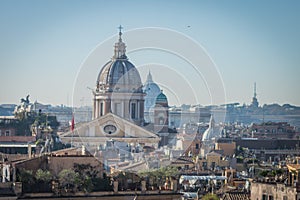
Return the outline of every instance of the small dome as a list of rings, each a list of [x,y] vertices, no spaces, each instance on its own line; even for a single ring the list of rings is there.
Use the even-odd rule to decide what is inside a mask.
[[[213,116],[211,116],[211,117],[208,129],[205,131],[202,137],[202,141],[204,142],[206,141],[210,141],[214,138],[219,138],[220,136],[220,132],[218,128],[216,127],[215,126],[215,122]]]
[[[165,96],[162,92],[157,96],[156,101],[157,104],[164,103],[168,103],[168,101],[166,95]]]
[[[143,88],[144,93],[146,93],[149,98],[150,96],[156,99],[157,95],[160,94],[161,91],[158,85],[154,82],[153,83],[151,72],[150,74],[150,70],[148,76],[147,74],[147,79],[145,84]]]
[[[145,103],[144,105],[145,109],[144,109],[146,112],[151,111],[149,110],[155,106],[157,96],[161,93],[161,91],[158,85],[154,82],[153,82],[151,73],[149,71],[148,77],[147,75],[147,80],[143,88],[143,91],[146,95],[144,99],[145,99]]]

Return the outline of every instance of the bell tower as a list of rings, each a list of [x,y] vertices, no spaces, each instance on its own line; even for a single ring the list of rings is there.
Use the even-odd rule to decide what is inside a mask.
[[[259,102],[258,104],[256,89],[256,81],[254,84],[254,94],[252,100],[251,106],[255,108],[258,108]]]
[[[168,144],[168,135],[169,137],[168,128],[168,122],[169,124],[168,117],[168,107],[169,109],[167,97],[164,95],[162,91],[161,92],[157,97],[154,109],[154,132],[158,134],[161,137],[160,146],[163,146]]]

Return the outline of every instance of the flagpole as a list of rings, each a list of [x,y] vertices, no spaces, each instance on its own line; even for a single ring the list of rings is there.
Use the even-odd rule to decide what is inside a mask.
[[[72,129],[71,136],[71,149],[73,145],[73,131]]]

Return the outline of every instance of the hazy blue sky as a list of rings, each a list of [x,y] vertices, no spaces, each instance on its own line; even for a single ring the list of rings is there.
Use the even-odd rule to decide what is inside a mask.
[[[260,103],[288,103],[300,105],[299,79],[300,71],[300,21],[300,1],[178,1],[95,1],[57,0],[47,1],[29,0],[23,1],[1,0],[0,5],[0,72],[1,76],[0,83],[1,92],[0,103],[18,103],[20,98],[30,94],[32,100],[37,100],[43,103],[60,104],[71,104],[72,95],[77,73],[85,59],[98,44],[117,33],[116,27],[121,23],[124,27],[124,38],[127,30],[146,27],[159,27],[172,29],[187,35],[203,46],[217,66],[224,83],[226,94],[226,102],[250,103],[253,92],[253,83],[257,82],[258,99]],[[153,70],[153,78],[158,82],[171,77]],[[90,77],[91,83],[95,83],[99,71],[104,63],[99,63],[99,69]],[[192,101],[188,103],[210,104],[209,98],[199,97],[199,102]],[[84,104],[90,104],[92,100],[85,96]],[[107,51],[113,53],[113,42]],[[133,55],[130,60],[134,63],[137,56]],[[177,102],[169,96],[171,104]],[[188,96],[183,90],[179,95]],[[147,51],[141,57],[147,57]],[[146,78],[143,71],[142,80]],[[177,84],[181,82],[174,80]],[[130,44],[126,43],[129,49]]]

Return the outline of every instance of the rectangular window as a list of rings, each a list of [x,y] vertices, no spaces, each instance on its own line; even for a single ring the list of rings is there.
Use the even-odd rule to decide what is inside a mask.
[[[136,104],[135,103],[131,103],[131,118],[134,119],[136,118]]]
[[[10,130],[6,130],[5,132],[5,136],[10,136]]]
[[[283,196],[283,200],[288,200],[287,196]]]
[[[194,148],[199,149],[199,145],[200,144],[196,143],[196,147]]]
[[[2,133],[0,129],[0,136],[2,136]]]

